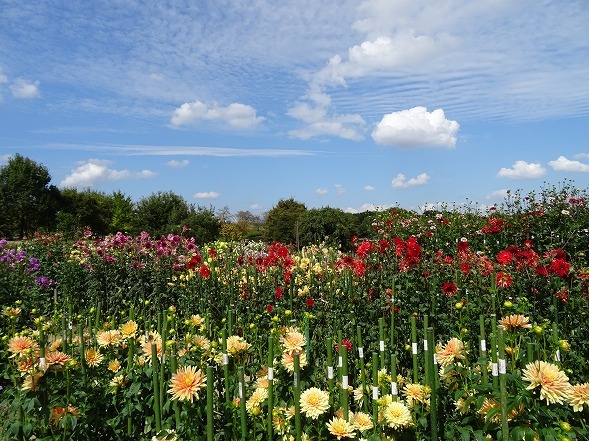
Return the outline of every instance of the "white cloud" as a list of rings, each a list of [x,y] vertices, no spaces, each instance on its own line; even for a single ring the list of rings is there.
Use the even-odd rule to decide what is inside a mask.
[[[575,160],[570,160],[563,156],[561,156],[556,160],[548,162],[548,165],[556,171],[571,172],[589,172],[589,165]]]
[[[296,129],[289,131],[289,135],[295,138],[306,140],[317,137],[326,136],[333,136],[350,140],[358,141],[363,139],[362,133],[365,122],[361,116],[356,114],[338,115],[330,115],[326,112],[331,102],[329,97],[322,93],[318,93],[307,96],[313,103],[303,102],[298,104],[289,109],[286,114],[303,122],[307,125],[301,129]]]
[[[496,190],[492,192],[486,196],[486,200],[491,201],[501,200],[502,201],[506,198],[509,193],[509,189],[499,189],[501,190]]]
[[[441,50],[438,43],[432,37],[424,35],[415,36],[412,31],[407,30],[399,33],[392,37],[386,36],[380,36],[371,41],[365,41],[348,49],[347,59],[343,59],[340,55],[335,55],[328,61],[327,65],[313,76],[312,86],[320,89],[326,86],[346,86],[346,78],[358,78],[381,72],[385,72],[400,68],[405,68],[417,65],[431,57]]]
[[[518,160],[513,164],[512,168],[501,168],[499,172],[497,173],[497,177],[501,178],[522,179],[538,179],[542,177],[546,174],[546,169],[539,163],[529,163],[522,160]]]
[[[425,107],[416,107],[409,109],[384,115],[382,119],[377,125],[372,134],[373,140],[378,144],[409,148],[414,147],[435,147],[454,148],[456,143],[456,135],[460,127],[458,122],[446,119],[443,109],[437,109],[429,113]]]
[[[343,186],[340,184],[335,184],[334,186],[336,190],[336,195],[339,196],[346,193],[347,191],[347,189]]]
[[[365,187],[364,185],[364,191],[374,191],[376,188],[375,187],[370,185],[366,185]]]
[[[317,188],[315,191],[316,194],[320,196],[324,196],[324,195],[328,194],[328,190],[324,188]]]
[[[125,169],[121,170],[110,169],[109,166],[113,161],[94,159],[88,159],[90,160],[78,162],[78,166],[60,183],[60,187],[70,188],[74,187],[76,188],[93,187],[103,182],[130,179],[136,179],[151,178],[157,174],[149,170],[143,170],[139,172],[131,172]]]
[[[424,185],[429,181],[430,177],[427,173],[423,173],[414,178],[407,180],[404,174],[400,173],[392,180],[391,185],[393,188],[400,189],[407,188],[419,185]]]
[[[188,125],[192,125],[201,120],[212,121],[220,121],[225,122],[234,127],[244,129],[256,126],[262,122],[265,118],[256,116],[256,112],[254,108],[248,105],[237,103],[233,103],[228,106],[224,107],[214,103],[210,106],[200,101],[197,101],[189,103],[185,103],[175,110],[170,122],[174,126],[178,127]]]
[[[167,165],[171,167],[177,168],[181,168],[186,166],[189,164],[189,160],[185,159],[181,161],[173,160],[171,160],[167,162]]]
[[[220,194],[214,191],[209,191],[211,192],[198,192],[193,195],[194,198],[199,199],[217,199],[220,195]]]
[[[36,98],[36,97],[40,96],[39,87],[39,81],[31,82],[23,79],[17,78],[10,86],[12,94],[15,98],[26,99]]]

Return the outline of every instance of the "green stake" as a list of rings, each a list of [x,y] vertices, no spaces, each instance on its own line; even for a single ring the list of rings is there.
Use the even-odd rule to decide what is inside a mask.
[[[413,369],[412,367],[413,375],[413,382],[418,384],[418,353],[417,334],[416,319],[415,315],[411,315],[411,322],[412,344],[412,353]]]
[[[160,397],[159,376],[158,367],[157,346],[155,343],[151,343],[152,365],[152,384],[154,392],[153,409],[154,409],[156,432],[158,433],[162,430],[161,421]]]
[[[501,417],[502,437],[503,441],[509,440],[508,417],[506,382],[506,369],[505,350],[503,329],[499,328],[498,331],[498,337],[499,343],[498,345],[499,357],[498,361],[499,367],[500,399],[501,407]]]
[[[274,363],[273,346],[274,339],[271,334],[268,339],[268,372],[267,376],[268,380],[268,407],[267,430],[267,439],[272,441],[273,437],[273,422],[272,420],[274,403],[273,402],[273,380],[274,374],[273,367]]]
[[[294,366],[293,391],[294,395],[295,417],[295,441],[301,441],[302,433],[302,425],[300,411],[300,396],[301,392],[300,381],[300,354],[295,353],[293,358]]]
[[[213,423],[214,421],[213,406],[214,384],[214,375],[213,366],[207,366],[207,441],[214,441],[214,427]]]
[[[360,364],[361,377],[362,393],[364,398],[363,401],[364,404],[363,407],[365,411],[367,407],[367,402],[366,398],[367,394],[366,383],[366,377],[364,355],[364,351],[362,339],[360,326],[357,326],[357,341],[359,362]]]
[[[241,437],[242,441],[247,441],[247,430],[246,407],[245,391],[244,378],[244,367],[239,365],[238,370],[238,390],[240,401],[240,406],[241,428]]]
[[[331,337],[327,339],[326,345],[327,347],[327,371],[328,387],[330,399],[330,405],[333,404],[333,389],[334,383],[333,360],[333,340]]]
[[[380,363],[380,367],[381,369],[385,367],[386,366],[385,355],[385,345],[384,324],[384,320],[381,316],[381,318],[379,318],[379,343]]]

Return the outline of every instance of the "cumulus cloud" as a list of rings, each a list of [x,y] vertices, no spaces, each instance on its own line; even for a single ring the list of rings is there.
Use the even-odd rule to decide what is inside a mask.
[[[154,177],[157,174],[149,170],[143,170],[139,172],[131,172],[128,170],[117,170],[109,168],[112,161],[96,159],[90,159],[86,161],[80,161],[77,166],[65,179],[61,181],[60,186],[67,188],[75,187],[76,188],[93,187],[103,182],[131,179],[141,179]]]
[[[374,191],[376,188],[375,187],[370,185],[366,185],[365,187],[364,185],[364,191]]]
[[[436,54],[441,44],[430,36],[420,35],[416,36],[412,31],[404,31],[392,36],[380,36],[373,40],[367,40],[358,45],[353,46],[348,49],[347,60],[338,55],[333,56],[328,62],[326,66],[314,75],[312,86],[319,88],[327,86],[346,86],[346,78],[357,78],[384,71],[389,71],[393,69],[414,66],[426,60]]]
[[[335,184],[334,186],[336,190],[336,195],[339,196],[346,193],[347,191],[347,189],[343,186],[340,184]]]
[[[507,189],[500,189],[492,192],[486,196],[486,200],[492,201],[499,200],[504,200],[506,199],[508,194],[509,194],[509,190]]]
[[[214,191],[209,191],[211,192],[198,192],[193,195],[194,198],[199,199],[217,199],[220,195],[220,194]]]
[[[400,173],[392,180],[391,185],[392,187],[398,189],[402,189],[425,184],[429,181],[430,177],[427,173],[423,173],[414,178],[411,178],[407,180],[405,174]]]
[[[39,86],[40,85],[39,81],[33,81],[33,82],[18,78],[10,85],[10,89],[12,93],[13,97],[23,99],[29,99],[38,97],[40,95]]]
[[[262,122],[265,118],[256,116],[256,112],[254,108],[248,105],[237,103],[233,103],[225,107],[215,103],[210,106],[200,101],[197,101],[189,103],[185,103],[175,110],[171,118],[171,124],[176,127],[192,125],[202,120],[209,121],[218,121],[225,122],[234,127],[244,129],[256,126]]]
[[[439,108],[429,113],[425,107],[416,107],[384,115],[372,134],[373,140],[378,144],[388,146],[394,146],[407,148],[418,147],[433,147],[454,148],[456,143],[456,135],[460,127],[457,122],[446,118],[443,110]]]
[[[589,172],[589,165],[576,160],[570,160],[563,156],[560,156],[559,158],[553,161],[548,162],[548,165],[556,171],[569,172]]]
[[[517,160],[511,168],[501,168],[499,172],[497,173],[497,177],[501,178],[522,179],[537,179],[543,177],[546,173],[546,169],[539,163],[529,163],[522,160]]]
[[[167,165],[171,167],[177,168],[181,168],[186,166],[189,164],[189,160],[185,159],[181,161],[173,160],[171,160],[167,162]]]
[[[324,188],[317,188],[315,191],[316,194],[320,196],[324,196],[324,195],[328,194],[328,190]]]

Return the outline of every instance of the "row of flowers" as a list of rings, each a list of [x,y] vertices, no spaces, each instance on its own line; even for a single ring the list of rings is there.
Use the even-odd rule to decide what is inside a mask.
[[[226,321],[221,329],[202,315],[191,315],[182,320],[171,306],[154,326],[136,321],[132,310],[127,320],[117,324],[115,318],[105,321],[90,312],[76,323],[64,322],[65,315],[36,319],[37,328],[18,329],[13,335],[3,335],[5,360],[4,376],[13,382],[3,389],[4,436],[8,439],[38,437],[87,439],[99,435],[103,439],[192,439],[205,435],[203,428],[230,438],[246,434],[246,439],[336,439],[435,439],[435,432],[446,439],[466,435],[478,439],[496,439],[509,431],[533,440],[559,435],[573,439],[589,435],[585,429],[589,400],[589,382],[571,383],[561,361],[569,349],[567,340],[558,340],[557,351],[541,337],[532,342],[530,336],[546,337],[522,314],[513,314],[491,323],[487,344],[483,331],[476,351],[456,336],[427,348],[425,331],[423,349],[418,352],[415,338],[410,351],[418,365],[402,366],[381,340],[372,357],[365,360],[361,328],[353,339],[333,338],[321,350],[313,352],[307,335],[309,323],[294,323],[286,316],[267,333],[268,347],[261,348],[249,342],[247,336],[228,333]],[[15,307],[4,309],[4,316],[17,323],[22,311]],[[32,415],[24,411],[33,404],[42,410]],[[101,419],[100,431],[94,425]]]

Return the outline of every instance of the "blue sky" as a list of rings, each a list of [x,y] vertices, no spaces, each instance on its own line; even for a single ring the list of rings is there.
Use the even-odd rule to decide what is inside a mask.
[[[291,197],[311,208],[332,207],[354,212],[397,206],[418,210],[445,204],[477,203],[481,207],[501,202],[507,190],[535,191],[570,180],[579,188],[589,186],[589,76],[589,3],[585,0],[550,1],[534,0],[303,0],[284,2],[265,0],[20,1],[0,0],[0,165],[17,152],[48,167],[55,186],[111,192],[119,190],[136,200],[160,191],[172,191],[195,205],[260,214]]]

